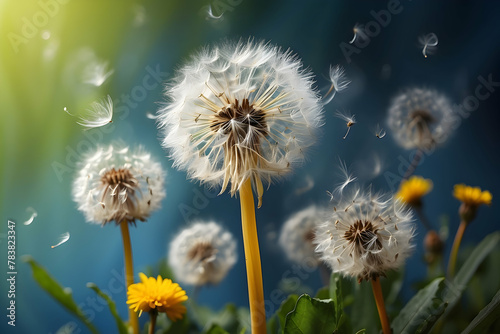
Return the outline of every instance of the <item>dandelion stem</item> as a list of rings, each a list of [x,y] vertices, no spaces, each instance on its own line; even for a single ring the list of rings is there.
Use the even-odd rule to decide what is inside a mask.
[[[431,225],[425,214],[422,209],[422,207],[416,207],[415,210],[420,220],[423,225],[427,230],[427,231],[431,231],[432,230]]]
[[[422,150],[418,149],[416,152],[411,164],[408,168],[403,177],[404,180],[408,179],[415,171],[421,159],[423,154]]]
[[[154,334],[154,330],[156,325],[156,321],[158,312],[156,310],[152,310],[148,313],[150,313],[150,322],[149,329],[148,333],[150,334]]]
[[[266,334],[266,328],[263,289],[261,265],[256,224],[254,200],[251,184],[251,180],[247,179],[239,189],[240,197],[243,239],[246,263],[249,299],[251,319],[251,332],[254,334]]]
[[[129,232],[128,221],[125,220],[120,223],[120,227],[123,241],[124,253],[125,270],[126,278],[126,284],[127,288],[134,283],[133,264],[131,242]],[[139,328],[137,314],[131,309],[129,309],[129,321],[130,325],[133,329],[133,334],[139,334]]]
[[[383,334],[391,334],[391,331],[388,318],[386,312],[380,281],[379,277],[375,278],[377,279],[372,279],[371,281],[373,293],[375,298],[377,308],[382,326],[382,328]]]
[[[467,226],[468,225],[466,221],[462,220],[456,233],[452,248],[450,255],[448,266],[448,275],[450,279],[454,276],[455,268],[456,261],[459,248],[465,230]]]

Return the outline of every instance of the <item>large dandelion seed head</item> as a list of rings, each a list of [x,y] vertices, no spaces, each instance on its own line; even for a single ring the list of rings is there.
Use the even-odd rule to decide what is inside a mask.
[[[328,222],[320,225],[317,230],[315,242],[317,246],[316,251],[321,254],[321,259],[330,266],[333,271],[342,273],[346,276],[356,277],[359,281],[373,279],[384,275],[389,270],[398,268],[403,265],[404,261],[410,254],[413,247],[412,238],[414,231],[411,212],[407,209],[403,203],[391,196],[385,195],[373,195],[371,191],[363,192],[358,190],[349,196],[345,196],[340,205],[335,208]]]
[[[388,116],[388,124],[398,144],[407,149],[411,149],[416,148],[426,150],[433,149],[436,145],[441,144],[448,138],[452,131],[455,118],[453,108],[448,98],[434,90],[419,88],[413,88],[405,91],[394,98],[391,103]]]
[[[149,153],[140,147],[133,151],[126,147],[118,147],[111,145],[107,147],[99,147],[88,155],[80,164],[80,169],[73,184],[73,199],[78,205],[78,209],[83,212],[87,221],[102,224],[112,221],[119,223],[123,221],[133,222],[137,219],[143,221],[149,216],[151,212],[159,208],[162,200],[165,196],[164,183],[165,174],[160,164],[152,159]]]
[[[282,227],[279,239],[279,243],[282,248],[290,260],[299,264],[303,264],[307,262],[308,264],[317,266],[319,263],[319,254],[315,252],[316,244],[315,246],[314,241],[317,225],[324,223],[327,219],[327,214],[325,210],[312,205],[295,213],[286,221]]]
[[[230,184],[230,191],[233,195],[247,179],[251,178],[260,200],[263,192],[262,180],[268,182],[289,172],[294,164],[303,161],[305,149],[314,143],[313,131],[322,124],[322,111],[317,92],[313,88],[313,75],[307,70],[303,69],[300,60],[289,51],[284,52],[277,47],[264,43],[249,42],[229,43],[205,49],[192,57],[189,62],[179,69],[175,78],[166,89],[168,103],[159,111],[158,120],[163,136],[162,146],[170,150],[175,166],[187,170],[190,177],[212,185],[222,184],[222,193]]]
[[[231,233],[225,230],[218,224],[214,222],[195,222],[189,227],[181,231],[172,241],[169,248],[169,264],[172,268],[176,279],[186,284],[201,286],[209,283],[213,284],[217,284],[226,276],[228,272],[237,261],[236,248],[236,242]]]

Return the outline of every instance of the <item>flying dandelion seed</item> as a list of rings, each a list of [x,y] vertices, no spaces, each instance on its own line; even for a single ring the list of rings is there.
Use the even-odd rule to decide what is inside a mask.
[[[149,119],[155,120],[159,117],[155,115],[150,112],[147,112],[146,115],[146,117]]]
[[[345,140],[350,131],[350,128],[356,123],[355,116],[356,115],[351,115],[350,112],[345,112],[337,111],[335,115],[337,117],[346,121],[347,131],[344,137],[342,138]]]
[[[61,235],[58,243],[52,246],[51,247],[51,248],[55,248],[59,246],[68,241],[70,237],[70,233],[68,232],[66,232]]]
[[[386,134],[386,132],[383,128],[382,129],[378,123],[377,126],[375,133],[375,136],[380,139],[384,138]]]
[[[331,64],[329,72],[329,81],[331,82],[331,86],[327,92],[323,97],[323,105],[326,105],[332,101],[336,93],[340,92],[347,88],[351,81],[350,81],[345,78],[344,70],[340,65],[332,66]]]
[[[429,55],[434,53],[437,48],[438,43],[438,39],[436,35],[433,33],[428,33],[430,34],[420,36],[418,40],[422,48],[423,46],[422,53],[426,59],[427,58],[429,53]]]
[[[114,72],[113,68],[108,70],[108,62],[104,61],[94,60],[84,68],[83,75],[83,82],[89,84],[93,85],[97,87],[101,86]]]
[[[354,27],[353,26],[353,31],[354,35],[352,39],[349,43],[349,44],[353,44],[358,37],[360,38],[364,38],[365,37],[363,25],[356,23]]]
[[[220,20],[223,18],[223,14],[225,13],[221,13],[221,14],[217,16],[213,14],[212,8],[210,4],[208,7],[207,14],[207,20],[210,19],[216,20]]]
[[[300,188],[296,189],[295,194],[296,196],[300,195],[309,191],[314,187],[314,181],[310,175],[307,175],[305,179],[306,183],[306,185]]]
[[[80,120],[76,123],[80,125],[89,129],[103,126],[112,122],[113,112],[113,102],[109,94],[107,97],[107,101],[93,102],[91,106],[93,108],[87,110],[84,114],[80,116]],[[64,110],[69,114],[72,115],[68,111],[65,106]]]
[[[133,9],[134,15],[133,24],[135,27],[139,27],[143,25],[145,22],[147,17],[145,8],[143,6],[139,5],[135,5]]]
[[[349,173],[349,169],[347,167],[346,163],[344,162],[339,158],[339,163],[340,177],[341,175],[343,181],[338,184],[334,191],[334,193],[338,193],[338,194],[342,195],[343,192],[348,185],[353,182],[358,178],[352,175],[352,173]]]
[[[30,225],[34,220],[36,218],[38,214],[37,213],[33,208],[29,207],[26,210],[26,212],[30,213],[31,215],[29,219],[22,224],[26,225]]]

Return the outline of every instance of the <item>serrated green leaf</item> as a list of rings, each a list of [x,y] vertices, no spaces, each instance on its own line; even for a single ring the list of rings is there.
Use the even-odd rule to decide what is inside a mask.
[[[469,325],[461,334],[467,334],[471,333],[474,334],[485,333],[486,331],[492,323],[500,318],[500,291],[498,291],[489,304],[481,310],[478,314]]]
[[[331,334],[336,330],[335,311],[334,301],[330,300],[321,300],[313,298],[307,295],[301,295],[298,299],[294,310],[287,315],[284,328],[284,333],[289,334],[306,334],[310,333],[321,334]]]
[[[315,298],[322,299],[330,299],[330,288],[328,287],[323,287],[318,290],[315,296]]]
[[[100,290],[96,284],[89,282],[88,284],[87,282],[87,287],[91,289],[107,302],[108,307],[111,313],[115,320],[116,325],[119,333],[122,334],[128,334],[128,331],[127,327],[119,315],[117,311],[115,302],[106,294]]]
[[[280,327],[280,331],[283,331],[285,326],[286,318],[287,314],[288,314],[294,310],[297,301],[299,297],[298,295],[290,295],[285,301],[284,300],[280,306],[280,307],[276,313],[279,323]]]
[[[392,328],[394,333],[406,333],[410,334],[417,333],[428,333],[434,324],[445,311],[447,304],[443,299],[443,294],[445,290],[444,278],[437,278],[424,288],[417,293],[404,307],[392,323]]]
[[[335,320],[336,326],[335,330],[348,333],[352,332],[349,319],[344,311],[343,294],[342,276],[337,273],[331,274],[331,281],[330,285],[329,294],[331,299],[334,303],[335,309]]]
[[[40,286],[45,291],[71,313],[75,315],[78,319],[84,323],[92,333],[98,333],[98,331],[92,323],[87,319],[82,310],[78,307],[73,298],[71,292],[68,292],[69,289],[63,287],[48,273],[46,269],[40,266],[31,256],[27,255],[23,257],[23,261],[28,263],[31,267],[34,279]]]

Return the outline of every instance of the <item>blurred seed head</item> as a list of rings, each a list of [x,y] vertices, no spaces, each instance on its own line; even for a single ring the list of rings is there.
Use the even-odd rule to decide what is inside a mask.
[[[279,243],[286,255],[288,259],[298,264],[302,264],[307,261],[308,265],[312,264],[319,265],[319,255],[315,251],[314,237],[317,225],[323,223],[328,218],[325,210],[316,206],[312,205],[293,214],[282,226],[279,239]]]
[[[237,261],[236,246],[236,242],[231,233],[225,230],[217,223],[212,221],[208,222],[196,222],[181,231],[170,243],[168,256],[170,265],[177,280],[186,284],[200,286],[208,284],[217,284],[222,280]]]
[[[416,149],[428,150],[432,149],[438,145],[444,143],[453,130],[454,112],[452,105],[448,98],[434,90],[419,88],[411,88],[393,98],[390,105],[388,115],[388,125],[392,132],[397,143],[406,149]]]

